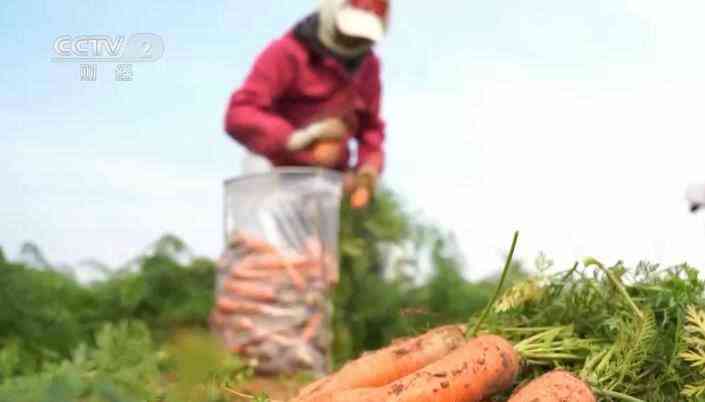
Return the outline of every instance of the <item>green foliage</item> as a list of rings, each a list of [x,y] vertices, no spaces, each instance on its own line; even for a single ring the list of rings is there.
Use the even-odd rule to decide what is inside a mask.
[[[212,305],[214,264],[208,260],[198,259],[185,266],[164,255],[144,257],[140,270],[134,273],[121,273],[105,281],[88,286],[82,286],[73,279],[59,272],[32,269],[18,264],[3,264],[0,269],[0,347],[9,344],[17,345],[23,364],[15,368],[14,374],[34,372],[45,362],[54,362],[70,356],[71,352],[81,343],[90,343],[92,334],[106,323],[129,319],[144,321],[161,341],[174,329],[184,326],[206,327],[208,314]]]
[[[527,380],[556,367],[566,368],[578,374],[592,385],[605,401],[629,400],[658,401],[683,400],[681,394],[699,399],[704,377],[701,371],[690,365],[701,352],[697,311],[705,306],[704,294],[705,284],[696,269],[683,265],[665,269],[644,262],[631,270],[620,263],[608,269],[595,261],[589,261],[583,269],[577,265],[568,271],[542,275],[519,284],[507,291],[488,321],[487,330],[509,337],[526,360],[529,368],[523,372],[521,380]]]
[[[74,281],[60,273],[30,269],[20,265],[5,263],[0,269],[0,330],[0,344],[13,343],[20,346],[23,364],[16,368],[16,374],[34,371],[44,359],[52,360],[62,356],[68,356],[73,348],[80,342],[87,339],[92,335],[93,329],[87,319],[88,311],[95,305],[93,295]]]
[[[334,323],[334,363],[338,365],[368,350],[377,349],[390,343],[392,339],[413,334],[434,326],[465,321],[470,314],[484,307],[494,287],[492,283],[472,284],[461,276],[462,263],[458,256],[450,251],[449,237],[433,227],[416,222],[403,209],[399,201],[392,193],[382,191],[368,210],[356,211],[344,206],[341,225],[341,280],[334,297],[335,312]],[[385,244],[415,246],[414,264],[425,254],[429,254],[432,273],[427,282],[419,285],[414,277],[400,276],[385,280],[383,276],[385,260],[381,246]]]
[[[164,352],[168,357],[174,380],[164,400],[179,402],[199,401],[208,402],[225,402],[224,388],[234,387],[248,380],[253,374],[253,368],[221,348],[219,342],[211,337],[208,333],[200,331],[181,331],[170,341]]]
[[[136,318],[148,323],[161,336],[166,335],[175,328],[183,326],[195,326],[206,327],[207,317],[212,305],[215,268],[213,262],[203,259],[197,259],[185,266],[178,263],[167,255],[157,254],[145,258],[141,261],[140,270],[135,273],[123,273],[108,281],[95,285],[94,290],[99,308],[98,315],[103,317]]]
[[[0,401],[15,401],[20,400],[28,402],[59,401],[72,401],[101,402],[116,401],[125,402],[157,399],[159,390],[159,374],[155,350],[147,328],[143,324],[123,322],[117,325],[106,324],[96,335],[94,348],[81,343],[73,352],[70,358],[56,364],[47,364],[39,374],[5,378],[0,385]],[[10,353],[6,347],[2,353]]]
[[[682,393],[685,396],[692,399],[702,399],[705,395],[705,310],[699,309],[693,306],[689,306],[687,314],[687,324],[685,328],[683,347],[679,356],[688,363],[694,373],[695,378],[690,383],[686,385]]]
[[[83,402],[133,402],[167,400],[177,402],[224,402],[228,400],[223,387],[232,387],[248,380],[252,374],[252,367],[218,348],[218,342],[200,331],[190,331],[177,335],[161,349],[157,348],[152,341],[148,328],[139,322],[123,322],[116,325],[106,324],[96,334],[93,347],[82,343],[74,350],[69,358],[57,363],[46,363],[39,372],[21,376],[5,377],[0,382],[0,402],[14,402],[20,400],[24,402],[71,402],[79,400]],[[16,347],[8,346],[0,350],[0,369],[3,373],[16,371],[12,366],[20,364]]]

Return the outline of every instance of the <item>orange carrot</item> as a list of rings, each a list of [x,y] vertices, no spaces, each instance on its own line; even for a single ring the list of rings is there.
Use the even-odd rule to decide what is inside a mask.
[[[283,268],[284,264],[283,258],[276,254],[259,254],[255,255],[250,255],[234,263],[231,268],[231,272],[235,272],[241,269],[279,269]]]
[[[258,254],[256,255],[250,255],[235,263],[231,267],[231,272],[236,272],[242,269],[279,270],[288,267],[300,267],[305,265],[309,262],[302,256],[286,257],[279,254]]]
[[[315,337],[318,331],[321,326],[323,316],[319,313],[312,316],[305,327],[302,333],[301,338],[304,342],[308,342]]]
[[[304,279],[302,275],[296,270],[292,264],[284,264],[284,268],[292,283],[297,289],[301,291],[305,290],[306,284]]]
[[[353,402],[356,397],[363,401],[407,402],[446,401],[479,402],[511,386],[519,369],[519,356],[509,342],[498,336],[481,336],[471,340],[445,357],[405,377],[380,387],[364,390],[358,389],[314,394],[303,400],[307,402]],[[366,367],[369,372],[384,371],[386,367],[370,366]]]
[[[276,297],[276,291],[274,287],[255,282],[245,281],[227,280],[224,285],[224,288],[230,292],[238,296],[263,301],[273,301]]]
[[[359,209],[363,208],[367,206],[371,198],[371,194],[369,189],[365,187],[358,187],[352,194],[350,198],[350,202],[353,209]]]
[[[217,300],[216,306],[219,311],[226,314],[230,314],[237,311],[240,307],[239,302],[231,301],[233,300],[226,298],[222,297]]]
[[[312,262],[314,261],[309,261],[309,263],[305,265],[301,265],[298,269],[301,273],[303,275],[307,278],[314,279],[318,279],[323,277],[323,269],[322,264],[318,261]]]
[[[332,393],[316,394],[312,397],[304,400],[308,402],[388,402],[384,387],[380,387],[378,388],[361,388],[351,389],[337,393]]]
[[[279,284],[284,282],[288,280],[288,276],[287,276],[285,271],[259,270],[255,268],[240,268],[235,271],[232,271],[231,275],[233,278],[249,280],[265,280],[272,284]]]
[[[270,314],[269,310],[275,310],[275,308],[246,301],[235,301],[222,296],[217,302],[218,309],[224,313],[229,314],[239,313],[242,314],[261,314],[276,315],[274,314]]]
[[[596,399],[589,386],[582,381],[566,371],[556,370],[544,375],[522,387],[513,394],[508,402],[560,402],[564,401],[579,402],[596,402]]]
[[[471,340],[444,358],[427,366],[418,372],[385,387],[393,402],[418,402],[432,400],[474,402],[478,402],[510,387],[519,371],[520,357],[508,341],[498,336],[481,336]]]
[[[216,304],[218,310],[225,314],[240,314],[244,315],[253,314],[258,314],[270,317],[292,317],[298,319],[305,314],[305,308],[300,307],[295,309],[289,308],[290,309],[276,307],[265,304],[263,304],[247,301],[235,301],[225,297],[220,297]]]
[[[376,387],[384,385],[414,372],[435,361],[440,359],[459,347],[464,343],[464,336],[457,326],[449,326],[435,329],[425,334],[371,353],[365,354],[358,359],[347,364],[336,373],[328,377],[323,381],[315,383],[303,388],[297,398],[302,398],[314,394],[319,394],[365,387]]]
[[[236,323],[238,329],[240,329],[248,331],[255,331],[257,327],[256,326],[251,318],[247,317],[239,317],[239,318],[235,320],[235,325]]]
[[[326,167],[333,167],[339,159],[342,151],[342,141],[338,139],[324,139],[316,142],[312,148],[313,159]]]

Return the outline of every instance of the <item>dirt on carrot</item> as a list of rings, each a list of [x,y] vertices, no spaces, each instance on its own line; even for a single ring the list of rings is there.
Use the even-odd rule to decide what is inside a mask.
[[[479,402],[510,387],[519,371],[519,357],[510,343],[501,337],[493,336],[482,336],[473,339],[451,352],[444,357],[404,377],[385,385],[373,388],[358,388],[332,392],[314,392],[309,396],[299,400],[307,402],[369,402],[406,402],[447,401]],[[375,366],[367,366],[367,372],[376,372]]]
[[[304,388],[299,395],[298,399],[303,399],[315,394],[321,394],[342,391],[356,388],[381,386],[408,375],[445,356],[462,345],[464,341],[463,332],[456,326],[447,326],[438,328],[418,337],[399,342],[378,351],[365,354],[358,359],[347,364],[337,372]]]

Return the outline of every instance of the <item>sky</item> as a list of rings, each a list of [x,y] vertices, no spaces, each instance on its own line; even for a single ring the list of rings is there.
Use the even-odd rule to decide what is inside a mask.
[[[401,195],[408,210],[455,233],[467,261],[467,274],[475,278],[497,272],[514,230],[522,231],[517,256],[529,263],[541,251],[563,266],[590,254],[607,262],[650,260],[669,265],[685,262],[705,267],[705,220],[689,213],[683,196],[689,183],[705,181],[705,101],[704,2],[697,0],[531,0],[484,2],[449,0],[441,2],[395,1],[389,35],[377,48],[383,60],[383,113],[388,125],[386,184]],[[228,98],[242,81],[258,51],[316,7],[317,1],[142,1],[7,1],[0,3],[0,46],[6,55],[0,59],[0,184],[0,246],[12,257],[27,239],[38,244],[51,261],[70,264],[91,257],[117,266],[169,231],[183,238],[198,254],[217,257],[222,245],[222,180],[239,175],[244,151],[223,133],[222,120]],[[155,63],[134,63],[132,82],[115,82],[112,64],[100,63],[96,82],[81,82],[78,64],[51,62],[54,42],[59,35],[128,35],[148,32],[164,39],[165,55]]]

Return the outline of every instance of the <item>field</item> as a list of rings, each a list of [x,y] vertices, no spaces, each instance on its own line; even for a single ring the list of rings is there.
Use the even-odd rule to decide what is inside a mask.
[[[333,361],[336,368],[365,352],[378,349],[401,337],[415,335],[440,325],[464,323],[469,334],[496,333],[511,341],[524,362],[516,386],[556,368],[569,369],[592,387],[602,401],[660,402],[679,400],[698,401],[705,397],[705,284],[698,269],[684,265],[663,268],[646,262],[630,268],[618,262],[610,267],[590,258],[569,267],[554,267],[550,258],[538,256],[531,278],[510,258],[501,276],[481,283],[467,282],[460,273],[463,263],[441,230],[413,220],[391,194],[385,192],[366,215],[345,208],[342,214],[341,247],[341,282],[335,294]],[[189,248],[175,236],[165,235],[144,253],[99,281],[81,285],[66,267],[54,267],[36,246],[25,246],[24,263],[9,261],[0,252],[0,402],[130,402],[153,401],[187,402],[243,400],[241,394],[254,395],[259,400],[286,400],[311,379],[305,373],[293,378],[256,378],[251,363],[224,352],[208,332],[207,319],[213,304],[214,262],[205,258],[182,258]],[[427,280],[417,281],[413,270],[394,271],[385,260],[382,246],[392,244],[410,244],[409,265],[428,263],[432,270]],[[496,401],[507,401],[509,390],[494,396]]]
[[[151,400],[188,401],[221,401],[233,399],[227,388],[265,391],[273,397],[286,396],[308,378],[280,379],[255,379],[248,364],[219,350],[207,330],[207,320],[213,301],[214,262],[205,258],[194,258],[184,263],[180,257],[188,247],[174,236],[166,235],[147,251],[100,281],[86,285],[79,284],[67,267],[54,267],[36,246],[27,246],[35,265],[10,261],[0,255],[0,402],[114,401],[123,402]],[[347,209],[343,210],[341,235],[342,283],[336,291],[334,324],[335,339],[333,359],[339,365],[364,351],[379,348],[397,337],[410,335],[440,324],[465,321],[469,315],[483,307],[494,287],[494,283],[469,283],[461,277],[459,258],[448,251],[446,236],[436,228],[412,220],[392,194],[384,193],[366,215]],[[419,285],[409,273],[390,274],[385,271],[382,244],[411,244],[415,250],[414,258],[423,254],[434,268],[429,280]]]

